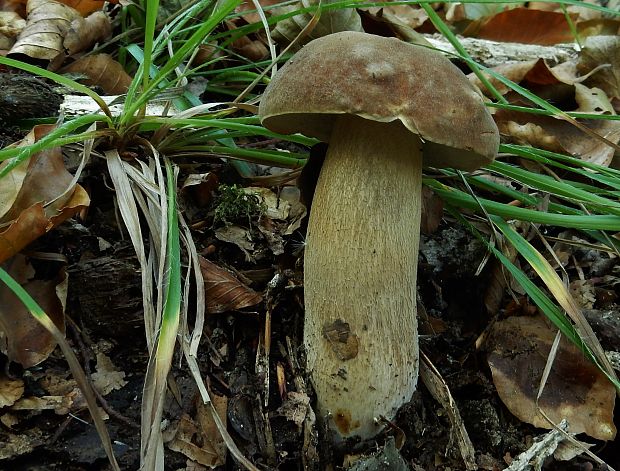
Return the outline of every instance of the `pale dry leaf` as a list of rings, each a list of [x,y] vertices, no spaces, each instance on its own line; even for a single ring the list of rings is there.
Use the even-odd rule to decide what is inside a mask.
[[[2,423],[6,428],[11,429],[20,422],[18,418],[15,414],[7,413],[0,416],[0,423]]]
[[[112,391],[120,389],[126,385],[125,372],[118,370],[109,357],[102,353],[97,353],[96,371],[91,376],[93,383],[93,385],[104,397]]]
[[[0,448],[0,460],[5,460],[14,458],[18,456],[30,453],[37,447],[45,443],[48,437],[41,432],[38,428],[35,428],[18,434],[0,432],[0,442],[2,445]]]
[[[21,398],[24,392],[24,382],[20,379],[12,379],[4,375],[0,375],[0,409],[4,407],[13,405],[17,400]]]
[[[1,34],[9,38],[16,38],[24,28],[26,24],[26,22],[20,15],[15,12],[9,11],[0,11],[0,34]]]
[[[565,153],[582,160],[604,166],[608,166],[612,161],[614,154],[614,148],[602,141],[588,135],[567,121],[556,119],[552,117],[502,110],[498,110],[494,117],[501,134],[517,143],[531,145],[555,152]],[[616,144],[620,141],[620,122],[611,120],[599,120],[579,120],[582,124],[601,136]]]
[[[603,90],[595,87],[591,88],[581,84],[575,84],[575,100],[577,103],[578,107],[576,111],[585,113],[606,114],[615,115],[615,111],[609,99]]]
[[[536,400],[542,375],[557,329],[550,327],[548,321],[541,316],[533,317],[510,317],[493,325],[488,344],[490,349],[488,361],[499,396],[507,407],[516,417],[537,427],[549,429],[553,428],[537,410]],[[570,423],[570,432],[583,433],[600,440],[611,440],[617,435],[613,419],[615,392],[613,384],[567,339],[562,338],[559,349],[538,404],[542,411],[556,424],[565,419]]]
[[[296,425],[300,431],[308,413],[308,410],[310,406],[310,399],[307,394],[304,393],[291,391],[286,394],[286,397],[282,404],[278,409],[277,412]]]
[[[262,301],[262,296],[239,281],[236,277],[226,270],[205,259],[200,256],[200,267],[203,275],[206,294],[206,308],[207,312],[213,314],[242,309],[246,307],[254,306]]]
[[[8,54],[23,54],[35,59],[52,60],[64,53],[63,43],[64,37],[74,19],[82,18],[80,14],[74,9],[63,4],[52,0],[29,0],[27,6],[27,23],[11,50]]]

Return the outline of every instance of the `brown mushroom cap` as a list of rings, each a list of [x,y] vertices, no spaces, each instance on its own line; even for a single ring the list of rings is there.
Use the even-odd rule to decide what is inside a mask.
[[[259,109],[262,125],[282,134],[300,133],[329,142],[334,121],[337,116],[346,113],[381,122],[401,121],[403,125],[422,139],[424,165],[472,170],[493,161],[499,145],[498,130],[479,93],[460,70],[441,54],[425,47],[409,44],[394,38],[388,38],[357,32],[342,32],[329,35],[312,41],[293,57],[275,76],[264,93]]]

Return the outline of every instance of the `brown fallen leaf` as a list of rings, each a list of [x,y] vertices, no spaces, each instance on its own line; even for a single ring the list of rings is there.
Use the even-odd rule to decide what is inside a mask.
[[[78,52],[87,50],[96,43],[109,38],[112,34],[112,27],[110,19],[104,12],[98,11],[85,18],[79,17],[73,20],[65,34],[63,45],[65,50],[68,55],[72,55]]]
[[[262,301],[262,296],[239,281],[236,277],[226,270],[207,260],[201,257],[200,260],[200,265],[203,276],[206,293],[206,308],[207,312],[213,314],[236,310],[256,305]]]
[[[84,83],[90,86],[96,85],[101,87],[107,95],[120,95],[126,93],[130,84],[132,79],[125,71],[120,63],[107,54],[95,54],[82,57],[67,66],[62,68],[58,73],[78,73],[89,77]]]
[[[0,284],[0,350],[8,356],[11,361],[17,362],[26,368],[36,365],[46,359],[56,346],[56,342],[51,335],[31,314],[19,299],[5,284]],[[68,282],[63,268],[60,270],[55,278],[50,280],[44,280],[34,279],[34,270],[24,256],[18,255],[4,264],[4,268],[34,299],[44,310],[61,332],[65,331],[64,320],[64,309],[66,297],[66,290],[58,289]]]
[[[77,184],[71,189],[72,175],[65,169],[61,149],[57,147],[45,150],[34,155],[22,165],[15,169],[3,180],[0,195],[6,198],[7,204],[0,203],[0,264],[17,253],[35,239],[88,206],[90,201],[87,192]],[[53,126],[39,125],[34,128],[21,144],[26,145],[37,141],[53,129]]]
[[[578,59],[577,68],[584,75],[603,64],[607,64],[605,67],[601,67],[586,80],[585,84],[602,89],[611,98],[616,98],[620,97],[620,37],[616,36],[599,36],[587,38]]]
[[[487,344],[490,349],[488,361],[496,388],[501,399],[511,412],[518,418],[537,427],[548,429],[553,428],[537,410],[536,399],[542,375],[556,331],[543,316],[533,317],[512,317],[496,323],[493,327]],[[538,405],[553,422],[558,423],[565,418],[570,425],[570,433],[585,433],[599,440],[612,440],[617,433],[613,420],[613,412],[615,400],[615,390],[611,382],[571,343],[563,337]]]
[[[60,0],[60,2],[75,9],[77,11],[83,16],[86,16],[92,13],[102,9],[105,3],[105,0]],[[112,3],[117,3],[115,2],[109,2]]]
[[[498,13],[470,24],[463,33],[464,36],[471,36],[495,41],[545,45],[552,45],[560,43],[573,42],[574,38],[569,26],[563,13],[522,8],[515,8]]]

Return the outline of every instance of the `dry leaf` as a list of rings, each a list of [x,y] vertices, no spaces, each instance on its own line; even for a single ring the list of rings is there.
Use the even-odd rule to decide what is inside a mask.
[[[560,43],[573,42],[574,38],[563,13],[545,11],[522,8],[515,8],[498,13],[490,17],[471,24],[464,32],[464,36],[472,36],[495,41],[545,45],[552,45]]]
[[[92,13],[102,9],[105,3],[105,0],[61,0],[61,3],[65,4],[73,8],[77,11],[83,16],[86,16]],[[112,3],[117,3],[115,2],[109,2]]]
[[[237,13],[241,13],[241,17],[249,24],[257,23],[261,21],[261,19],[252,0],[243,0],[240,4],[235,10]],[[281,0],[258,0],[258,2],[261,6],[264,9],[277,4],[281,3]],[[268,14],[271,12],[268,10],[264,13]]]
[[[208,406],[204,405],[198,397],[196,403],[197,416],[194,421],[188,414],[184,413],[179,421],[174,437],[167,444],[168,448],[181,453],[190,459],[204,466],[214,468],[224,465],[226,460],[226,446],[219,432]],[[222,422],[226,423],[227,397],[210,394],[213,404]]]
[[[55,348],[56,343],[51,335],[32,315],[19,299],[6,285],[2,284],[0,288],[0,350],[8,356],[11,361],[17,362],[26,368],[36,365],[46,359]],[[55,279],[49,280],[33,279],[34,271],[23,256],[17,255],[9,262],[5,263],[4,269],[26,290],[43,309],[52,320],[61,332],[64,332],[64,307],[66,299],[60,299],[58,288],[67,282],[66,274],[61,269]]]
[[[26,22],[20,15],[15,12],[7,11],[0,11],[0,34],[5,36],[9,38],[16,38],[24,28],[26,24]]]
[[[499,396],[507,407],[516,417],[537,427],[549,429],[553,428],[537,411],[536,398],[548,355],[557,330],[550,327],[547,320],[540,317],[512,317],[494,324],[488,344],[491,350],[488,360]],[[612,440],[616,434],[613,416],[615,390],[611,382],[573,345],[567,339],[562,338],[558,352],[539,403],[540,407],[555,424],[566,418],[573,433],[584,433],[601,440]]]
[[[27,162],[27,168],[20,164],[13,177],[12,173],[2,180],[0,194],[12,202],[9,209],[0,206],[0,263],[11,257],[35,239],[88,206],[90,201],[84,189],[78,185],[71,189],[72,175],[65,169],[61,149],[57,147],[44,150],[32,156]],[[22,143],[24,145],[37,141],[55,127],[40,125],[35,127]],[[5,181],[9,185],[5,188]]]
[[[102,11],[97,11],[86,18],[77,10],[63,3],[51,0],[29,0],[27,4],[27,15],[26,24],[9,54],[23,54],[35,59],[47,60],[51,61],[66,54],[72,54],[87,49],[97,42],[110,36],[112,31],[109,18]],[[83,4],[85,12],[91,8],[84,2],[71,2],[77,4]]]
[[[78,17],[73,20],[65,34],[63,45],[65,50],[68,55],[72,55],[78,52],[86,50],[98,42],[106,39],[112,35],[112,28],[111,21],[105,13],[101,12],[95,12],[86,18]]]
[[[601,36],[587,38],[578,59],[577,68],[582,74],[586,74],[601,65],[606,65],[605,67],[601,67],[586,80],[585,84],[602,89],[611,98],[620,97],[620,38],[617,36]]]
[[[13,405],[17,400],[21,398],[24,392],[24,382],[20,379],[11,379],[4,375],[0,375],[0,409],[4,407]]]
[[[64,53],[63,40],[73,20],[82,18],[80,14],[72,8],[52,0],[29,0],[27,6],[27,23],[9,54],[23,54],[35,59],[52,60]]]
[[[204,278],[204,282],[206,293],[206,308],[207,312],[213,314],[236,310],[256,305],[262,301],[262,296],[243,284],[234,276],[228,271],[201,257],[200,262],[201,270]]]
[[[95,85],[100,86],[107,95],[120,95],[126,93],[130,84],[132,79],[125,71],[120,63],[115,60],[108,54],[95,54],[82,57],[59,71],[61,73],[79,73],[89,77],[85,84],[90,86]]]
[[[96,372],[91,375],[94,387],[104,396],[110,393],[111,391],[120,389],[127,384],[124,372],[117,369],[108,356],[102,353],[97,353]]]
[[[614,149],[602,141],[586,134],[568,122],[550,117],[510,111],[499,110],[494,116],[501,134],[521,144],[526,144],[552,151],[566,153],[582,160],[604,166],[608,166],[612,161],[614,154]],[[620,122],[608,120],[580,120],[581,123],[608,140],[616,144],[620,141]]]
[[[300,38],[296,43],[297,48],[313,39],[314,39],[334,33],[344,31],[363,31],[361,24],[361,18],[355,9],[333,9],[322,11],[319,20],[306,37]],[[272,32],[273,39],[282,44],[290,44],[308,24],[314,16],[314,11],[294,16],[278,22]],[[288,13],[301,9],[299,8],[317,7],[321,4],[324,5],[336,2],[338,0],[300,0],[298,3],[281,7],[273,11],[273,15],[279,15]]]

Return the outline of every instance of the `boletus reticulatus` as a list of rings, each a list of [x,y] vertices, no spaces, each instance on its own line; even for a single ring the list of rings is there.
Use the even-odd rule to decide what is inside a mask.
[[[380,431],[379,417],[393,418],[398,408],[410,399],[417,385],[419,358],[416,310],[416,280],[419,238],[422,166],[447,167],[471,171],[494,160],[500,142],[497,128],[476,89],[456,66],[438,52],[395,39],[354,32],[341,32],[312,41],[286,63],[269,84],[261,100],[259,112],[263,126],[283,134],[301,133],[330,143],[314,195],[307,233],[304,266],[305,303],[304,344],[307,354],[307,363],[317,396],[318,410],[338,440],[355,435],[368,439]]]

